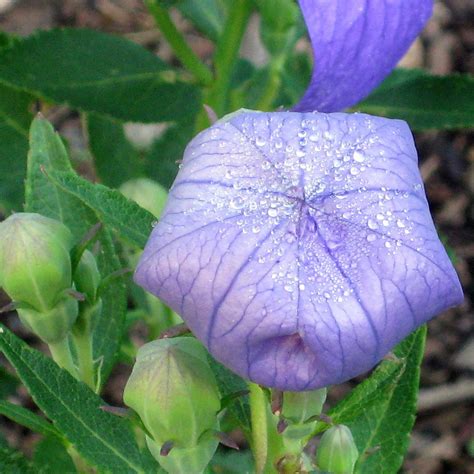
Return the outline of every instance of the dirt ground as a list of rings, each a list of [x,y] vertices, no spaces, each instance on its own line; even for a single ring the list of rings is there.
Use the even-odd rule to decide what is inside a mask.
[[[474,473],[474,334],[473,329],[474,255],[474,132],[468,131],[422,133],[416,136],[417,146],[420,154],[421,168],[433,214],[440,233],[457,256],[456,266],[465,290],[466,297],[463,305],[440,316],[429,324],[429,336],[422,371],[422,386],[419,403],[419,413],[403,472],[421,474],[451,473],[455,474]],[[164,59],[173,60],[172,52],[160,36],[140,0],[0,0],[0,30],[25,36],[37,29],[47,29],[57,26],[88,27],[121,34],[153,50]],[[474,73],[474,0],[444,0],[436,2],[434,15],[421,37],[414,45],[401,63],[407,67],[424,67],[437,75],[455,72]],[[77,116],[61,106],[52,116],[55,125],[70,140],[72,147],[79,151],[85,148]],[[194,32],[182,18],[177,17],[179,25],[192,40],[193,47],[204,59],[212,54],[212,44]],[[9,424],[5,424],[7,437],[13,444],[28,449],[36,438]],[[109,384],[107,398],[118,405],[126,374],[118,368]],[[265,59],[261,47],[255,44],[255,31],[249,31],[244,52],[257,63]],[[332,401],[338,398],[349,389],[348,383],[333,390]],[[12,315],[7,322],[14,330],[22,332]],[[31,404],[24,393],[22,397],[26,404]],[[250,23],[254,29],[258,22]]]

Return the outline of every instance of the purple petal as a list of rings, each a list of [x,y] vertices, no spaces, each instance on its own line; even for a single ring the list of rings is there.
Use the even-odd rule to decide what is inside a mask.
[[[322,112],[339,111],[356,104],[365,97],[389,74],[420,32],[431,15],[433,0],[298,0],[305,19],[314,51],[315,65],[311,82],[305,94],[294,110],[302,112],[318,110]]]
[[[136,273],[136,281],[177,311],[216,358],[242,376],[258,383],[286,390],[308,390],[341,382],[370,369],[398,342],[418,326],[463,299],[459,281],[433,226],[417,165],[417,155],[407,123],[362,114],[258,113],[236,114],[198,135],[189,145],[160,223],[155,227]]]

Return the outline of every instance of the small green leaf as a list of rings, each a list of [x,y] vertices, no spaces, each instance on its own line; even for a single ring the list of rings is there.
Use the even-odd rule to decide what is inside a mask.
[[[115,416],[101,409],[106,403],[84,384],[76,380],[67,372],[59,367],[50,359],[41,353],[29,347],[6,328],[0,325],[0,349],[15,369],[37,405],[54,423],[56,428],[70,441],[81,455],[92,465],[105,472],[145,473],[142,456],[136,444],[130,424],[124,419]]]
[[[37,474],[37,470],[33,468],[32,464],[29,462],[21,452],[14,450],[6,446],[0,446],[0,472],[7,474]]]
[[[124,182],[137,177],[143,176],[142,167],[142,163],[138,152],[128,140],[125,135],[122,122],[102,115],[92,113],[87,115],[87,129],[90,149],[94,158],[95,167],[98,175],[104,184],[111,187],[118,187]]]
[[[56,187],[45,174],[54,170],[74,175],[62,140],[54,131],[50,123],[38,116],[33,122],[30,133],[31,146],[29,154],[26,187],[26,211],[35,212],[62,221],[70,228],[77,242],[100,220],[97,214],[80,200]],[[123,332],[126,308],[126,291],[122,279],[115,279],[107,287],[102,296],[103,307],[100,316],[93,326],[93,357],[98,363],[98,378],[101,383],[105,382],[113,366],[117,356]],[[121,269],[122,267],[117,255],[114,244],[108,229],[102,229],[99,234],[100,250],[98,257],[99,270],[103,278]]]
[[[16,423],[25,427],[32,431],[48,436],[60,436],[59,432],[47,421],[26,408],[9,402],[5,400],[0,400],[0,414],[8,418]]]
[[[423,326],[398,345],[394,352],[394,360],[386,360],[381,363],[369,378],[360,384],[342,401],[328,413],[334,423],[346,424],[351,430],[360,453],[355,472],[363,474],[374,473],[396,474],[399,470],[407,449],[411,430],[415,420],[416,406],[419,384],[420,366],[423,354],[427,328]]]
[[[411,70],[397,69],[369,97],[354,108],[367,113],[406,120],[414,130],[463,128],[474,126],[474,77],[466,74],[455,74],[444,76],[434,76],[420,70]]]
[[[68,193],[75,197],[94,210],[103,222],[118,232],[119,235],[133,245],[143,248],[148,238],[152,228],[153,223],[156,219],[152,214],[139,206],[134,202],[124,197],[119,191],[111,189],[99,184],[93,184],[86,180],[79,177],[73,173],[52,171],[47,174],[54,184],[63,192]]]
[[[53,102],[66,103],[83,111],[103,113],[119,119],[141,122],[171,121],[189,116],[190,111],[198,109],[200,102],[199,90],[192,85],[176,80],[176,73],[167,65],[152,53],[137,44],[120,37],[85,29],[54,29],[35,34],[21,41],[15,42],[11,47],[0,50],[0,81],[13,87],[23,89]]]
[[[33,462],[36,468],[42,473],[47,474],[60,473],[65,474],[76,473],[77,471],[71,458],[62,442],[56,437],[45,437],[36,444],[33,456]]]
[[[26,159],[28,147],[28,128],[31,121],[31,115],[28,109],[33,98],[27,94],[13,89],[4,85],[0,85],[0,200],[0,209],[8,210],[12,208],[20,211],[23,199],[23,184],[26,167]]]

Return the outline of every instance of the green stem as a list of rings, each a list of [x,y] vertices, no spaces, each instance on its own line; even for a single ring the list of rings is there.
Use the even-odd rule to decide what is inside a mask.
[[[267,459],[268,451],[268,442],[267,415],[268,403],[262,389],[259,385],[249,382],[249,398],[251,414],[252,440],[252,448],[255,461],[255,468],[256,474],[260,474],[263,473]]]
[[[78,372],[79,379],[88,385],[92,390],[97,391],[97,387],[95,381],[95,374],[92,349],[92,340],[89,332],[80,332],[78,333],[73,333],[73,339],[77,354]]]
[[[207,85],[212,82],[213,76],[211,71],[200,59],[194,52],[188,44],[181,33],[174,24],[166,8],[162,7],[157,0],[145,0],[145,4],[153,17],[160,30],[172,48],[176,56],[181,62],[195,77],[202,84]]]
[[[68,336],[62,340],[58,342],[48,344],[53,360],[61,367],[67,370],[73,377],[78,378],[77,370],[74,364],[68,341]]]
[[[216,75],[216,79],[208,95],[207,102],[213,109],[220,116],[226,112],[227,101],[231,83],[233,69],[238,56],[243,35],[245,31],[250,14],[252,5],[250,0],[234,0],[231,4],[231,8],[214,56],[214,60]]]
[[[281,74],[286,59],[286,55],[280,55],[272,58],[270,65],[269,76],[263,92],[256,105],[256,110],[265,111],[270,111],[281,87]]]

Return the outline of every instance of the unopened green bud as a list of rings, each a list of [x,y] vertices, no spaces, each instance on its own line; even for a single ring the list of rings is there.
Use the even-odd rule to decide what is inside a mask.
[[[292,392],[284,392],[283,396],[282,411],[281,413],[285,420],[295,424],[301,424],[314,417],[321,414],[322,410],[327,395],[327,391],[326,387],[321,389],[312,391]]]
[[[55,307],[51,309],[39,312],[34,309],[21,307],[17,309],[18,314],[22,323],[44,341],[49,344],[53,344],[63,340],[68,334],[78,315],[78,304],[76,300],[70,297],[65,297],[61,302],[57,303]]]
[[[171,443],[172,448],[167,456],[156,456],[158,461],[170,472],[179,472],[178,467],[171,469],[175,462],[181,463],[185,456],[194,456],[187,462],[207,465],[218,443],[205,437],[218,427],[217,413],[220,408],[220,400],[215,379],[207,361],[205,350],[197,340],[189,337],[179,337],[150,342],[139,349],[136,362],[124,392],[124,403],[137,412],[146,428],[152,437],[153,453],[158,453],[166,443]]]
[[[85,250],[74,272],[73,280],[74,280],[76,290],[85,295],[89,303],[92,303],[96,300],[97,292],[101,279],[100,273],[98,269],[96,260],[93,254],[89,250]]]
[[[166,189],[158,183],[147,178],[138,178],[136,179],[130,180],[120,186],[120,191],[128,198],[132,200],[151,213],[156,217],[160,217],[168,196]]]
[[[19,213],[11,216],[0,224],[0,284],[12,300],[20,304],[29,306],[37,311],[45,312],[55,307],[58,302],[63,298],[66,290],[71,287],[71,264],[69,252],[73,243],[72,235],[66,226],[60,222],[37,214],[25,213]]]
[[[352,474],[359,454],[350,429],[344,425],[336,425],[327,430],[321,438],[316,457],[316,462],[320,470],[333,474]]]

